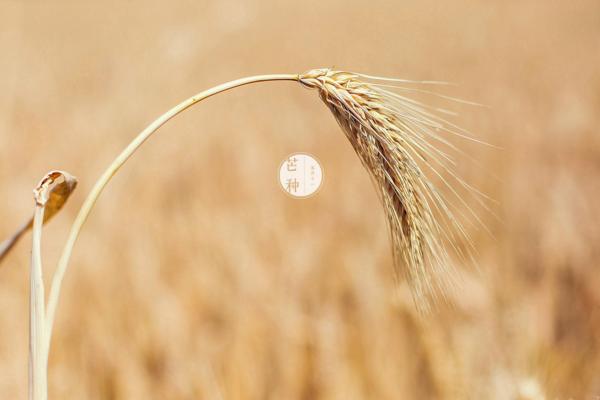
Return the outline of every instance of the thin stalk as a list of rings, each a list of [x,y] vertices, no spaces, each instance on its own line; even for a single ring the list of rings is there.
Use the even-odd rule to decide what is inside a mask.
[[[140,133],[109,166],[97,181],[84,202],[72,226],[66,243],[58,263],[56,271],[53,277],[48,303],[46,322],[46,350],[49,350],[56,310],[62,283],[72,252],[73,247],[79,235],[80,231],[101,193],[110,180],[119,169],[150,136],[169,120],[193,105],[207,98],[222,92],[241,86],[253,83],[272,81],[298,81],[300,77],[296,74],[273,74],[271,75],[262,75],[243,78],[225,83],[214,87],[189,98],[168,111],[153,122]]]
[[[32,226],[33,222],[33,218],[30,218],[27,222],[20,227],[12,236],[4,241],[5,242],[0,243],[0,266],[3,259],[11,250],[16,244],[19,240]]]
[[[42,229],[44,217],[45,205],[36,202],[33,224],[32,252],[30,278],[30,342],[29,365],[29,400],[47,400],[47,347],[45,316],[45,297],[42,270],[41,247]]]

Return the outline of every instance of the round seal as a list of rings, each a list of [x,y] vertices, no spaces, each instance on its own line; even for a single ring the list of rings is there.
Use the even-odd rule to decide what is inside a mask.
[[[282,189],[294,198],[305,198],[314,194],[320,187],[323,180],[323,171],[318,161],[310,155],[303,153],[294,153],[287,157],[281,164],[279,171],[279,179]]]

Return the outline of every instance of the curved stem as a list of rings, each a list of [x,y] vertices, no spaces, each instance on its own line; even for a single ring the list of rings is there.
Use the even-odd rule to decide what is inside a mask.
[[[169,120],[186,109],[203,100],[216,94],[241,86],[253,83],[284,80],[291,81],[299,81],[299,76],[295,74],[275,74],[271,75],[263,75],[243,78],[222,84],[202,92],[182,102],[155,120],[136,137],[109,166],[97,181],[84,202],[72,226],[66,243],[58,263],[57,269],[53,277],[48,303],[46,318],[46,336],[47,342],[45,348],[48,352],[51,339],[54,319],[62,282],[66,271],[73,247],[84,224],[102,191],[117,171],[150,136]]]

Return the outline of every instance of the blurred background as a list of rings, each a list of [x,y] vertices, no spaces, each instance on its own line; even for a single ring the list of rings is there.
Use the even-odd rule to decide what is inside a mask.
[[[464,178],[497,201],[490,212],[477,212],[492,234],[468,224],[475,243],[477,267],[460,267],[461,281],[450,306],[441,305],[436,313],[422,318],[416,311],[404,283],[395,286],[385,216],[367,175],[333,118],[314,93],[287,82],[252,85],[214,97],[170,122],[129,161],[102,195],[75,248],[59,306],[50,359],[50,398],[61,399],[597,399],[600,394],[600,223],[600,3],[596,1],[322,1],[316,2],[246,1],[100,2],[1,0],[0,11],[0,239],[7,237],[33,212],[32,188],[49,169],[63,169],[79,177],[79,188],[61,214],[47,225],[44,235],[45,272],[48,281],[76,212],[97,177],[129,140],[161,113],[197,91],[243,76],[278,72],[295,73],[322,66],[402,78],[446,80],[460,84],[435,90],[486,104],[489,108],[461,106],[454,121],[501,150],[462,141],[458,146],[478,162],[461,158],[458,168]],[[27,397],[28,275],[30,239],[28,234],[0,266],[0,398]],[[293,200],[280,189],[277,174],[280,163],[292,152],[307,152],[320,159],[326,178],[318,194],[306,200]]]

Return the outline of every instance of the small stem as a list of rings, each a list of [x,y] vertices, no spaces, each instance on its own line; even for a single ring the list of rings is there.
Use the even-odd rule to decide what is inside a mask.
[[[11,250],[16,244],[19,240],[31,227],[33,222],[33,218],[30,218],[27,222],[20,227],[11,237],[0,243],[0,264],[3,259]]]
[[[49,351],[53,325],[61,286],[73,248],[82,227],[101,193],[110,180],[118,170],[147,139],[164,124],[172,118],[186,109],[203,100],[216,94],[241,86],[253,83],[272,81],[299,81],[299,76],[295,74],[275,74],[271,75],[263,75],[243,78],[222,84],[202,92],[182,102],[161,116],[153,122],[138,135],[110,165],[98,180],[85,200],[72,226],[53,278],[48,303],[48,311],[46,319],[46,350]]]
[[[36,203],[33,226],[32,252],[30,278],[30,343],[29,366],[29,400],[47,400],[47,344],[45,328],[45,299],[43,277],[42,273],[41,242],[45,206]]]

